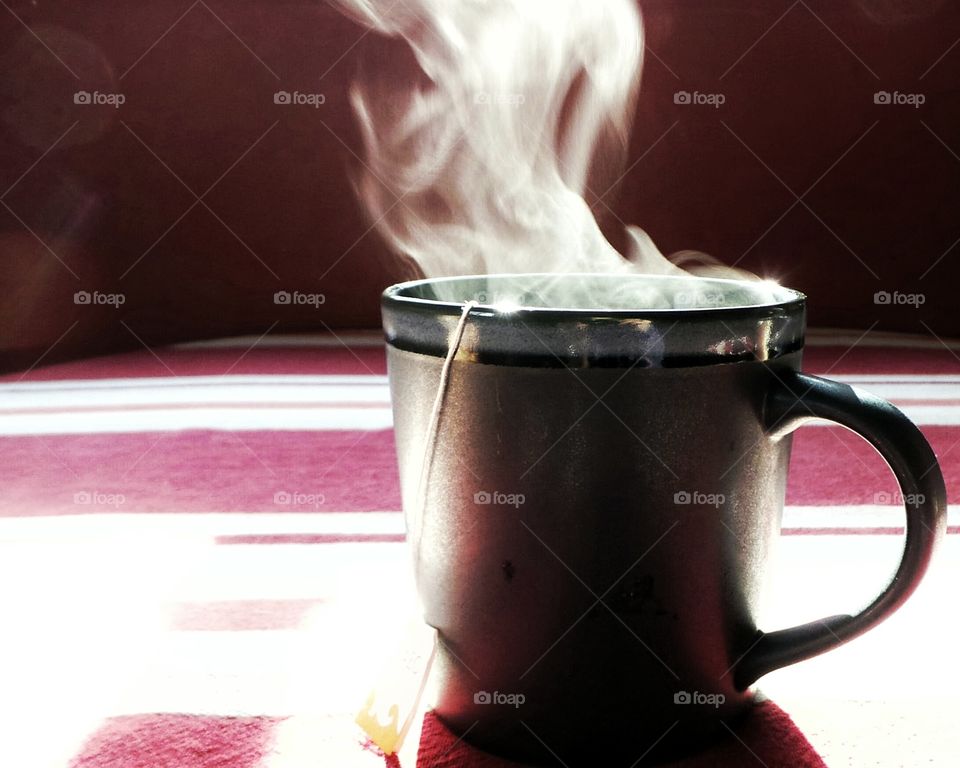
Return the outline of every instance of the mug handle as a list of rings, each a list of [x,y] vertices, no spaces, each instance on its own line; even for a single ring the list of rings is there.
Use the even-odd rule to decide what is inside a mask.
[[[770,368],[774,377],[764,403],[763,418],[768,435],[777,441],[815,418],[826,419],[852,430],[873,445],[893,471],[899,483],[906,510],[906,539],[900,564],[890,583],[876,599],[856,615],[838,615],[786,629],[765,633],[758,630],[754,643],[734,667],[734,683],[739,690],[745,689],[768,672],[806,659],[836,647],[862,634],[887,618],[903,604],[917,587],[928,567],[934,550],[945,533],[947,505],[943,476],[932,449],[918,428],[899,410],[887,401],[851,386],[790,369]]]

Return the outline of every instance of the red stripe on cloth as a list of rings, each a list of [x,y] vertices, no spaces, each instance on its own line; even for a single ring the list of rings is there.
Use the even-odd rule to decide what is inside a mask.
[[[389,404],[357,400],[328,403],[281,401],[276,402],[178,403],[108,405],[102,406],[81,406],[22,408],[4,410],[4,415],[41,415],[87,413],[107,413],[149,411],[172,411],[201,409],[206,410],[293,410],[308,411],[375,410],[389,408]],[[944,401],[933,401],[941,405]]]
[[[897,505],[898,486],[890,470],[869,443],[844,428],[823,426],[802,428],[795,433],[787,492],[787,503],[793,505]],[[937,455],[946,480],[948,498],[957,499],[960,492],[960,428],[944,426],[923,426],[922,431]]]
[[[0,515],[24,515],[153,512],[357,512],[400,509],[400,499],[392,430],[376,431],[273,431],[229,432],[219,431],[0,437]]]
[[[180,714],[151,714],[119,717],[108,720],[70,763],[70,768],[256,768],[267,751],[276,719],[264,717],[218,717]]]
[[[938,374],[960,374],[960,351],[939,348],[876,347],[838,345],[834,346],[811,346],[807,345],[803,354],[803,368],[810,373],[824,375],[889,374],[929,375]]]
[[[354,512],[399,510],[401,505],[392,430],[375,431],[251,432],[191,431],[187,432],[0,437],[0,515],[32,515],[128,512]],[[786,502],[792,505],[896,505],[897,487],[891,472],[867,442],[839,427],[807,427],[796,432]],[[932,426],[922,428],[940,458],[950,498],[960,498],[960,428]]]
[[[325,601],[321,599],[287,599],[283,600],[235,600],[179,603],[175,606],[171,622],[173,629],[181,631],[256,631],[297,629],[311,610]]]
[[[221,545],[297,544],[327,544],[350,543],[400,543],[406,540],[405,534],[316,534],[302,533],[300,534],[253,534],[223,535],[215,538],[215,543]]]
[[[189,349],[160,348],[68,362],[37,368],[26,374],[13,373],[0,376],[0,382],[122,378],[213,375],[269,375],[286,374],[311,375],[385,375],[386,369],[384,346],[369,347],[298,347],[245,349],[241,348]]]

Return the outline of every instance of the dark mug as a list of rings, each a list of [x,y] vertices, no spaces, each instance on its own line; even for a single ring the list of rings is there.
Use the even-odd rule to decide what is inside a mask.
[[[629,765],[676,757],[707,743],[753,703],[752,683],[768,672],[836,647],[875,626],[899,607],[919,584],[946,524],[945,486],[935,456],[919,430],[892,404],[849,386],[799,372],[805,321],[805,296],[772,283],[631,275],[502,275],[414,281],[387,289],[382,302],[404,510],[425,619],[438,632],[436,712],[451,729],[481,748],[518,760],[551,765]],[[899,569],[877,598],[857,615],[838,615],[787,629],[762,632],[755,619],[771,546],[779,536],[792,432],[812,418],[828,419],[860,434],[882,454],[898,479],[906,507],[906,540]]]

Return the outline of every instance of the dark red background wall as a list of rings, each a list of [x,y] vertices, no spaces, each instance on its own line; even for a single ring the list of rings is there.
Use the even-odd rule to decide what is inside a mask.
[[[154,3],[54,4],[14,1],[0,16],[0,366],[9,369],[80,355],[198,337],[378,325],[378,293],[408,271],[371,230],[349,182],[361,150],[346,92],[359,67],[409,67],[404,47],[367,33],[322,2],[163,1]],[[960,315],[954,311],[960,266],[960,9],[944,0],[643,1],[649,45],[627,175],[603,202],[592,200],[610,239],[622,243],[620,220],[641,224],[665,252],[694,247],[809,293],[814,324],[960,335]],[[280,290],[325,294],[322,308],[277,306],[272,297]],[[324,93],[320,109],[274,104],[277,90]],[[122,307],[77,305],[73,294],[80,291],[124,294]],[[75,92],[123,93],[121,107],[75,104]],[[876,292],[922,294],[923,306],[875,304]],[[723,94],[723,106],[675,103],[680,92]],[[923,95],[923,105],[874,103],[878,91]]]

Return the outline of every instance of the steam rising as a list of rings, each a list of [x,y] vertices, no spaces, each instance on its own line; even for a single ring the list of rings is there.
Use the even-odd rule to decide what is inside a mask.
[[[632,272],[686,274],[660,253],[643,230],[629,227],[634,246],[626,260],[604,237],[585,199],[588,187],[601,196],[617,179],[627,146],[642,67],[644,29],[634,0],[336,0],[346,12],[381,33],[407,41],[425,77],[385,85],[383,73],[362,78],[351,88],[351,100],[362,130],[367,164],[358,181],[359,194],[381,233],[395,250],[412,258],[426,276],[528,272]]]

